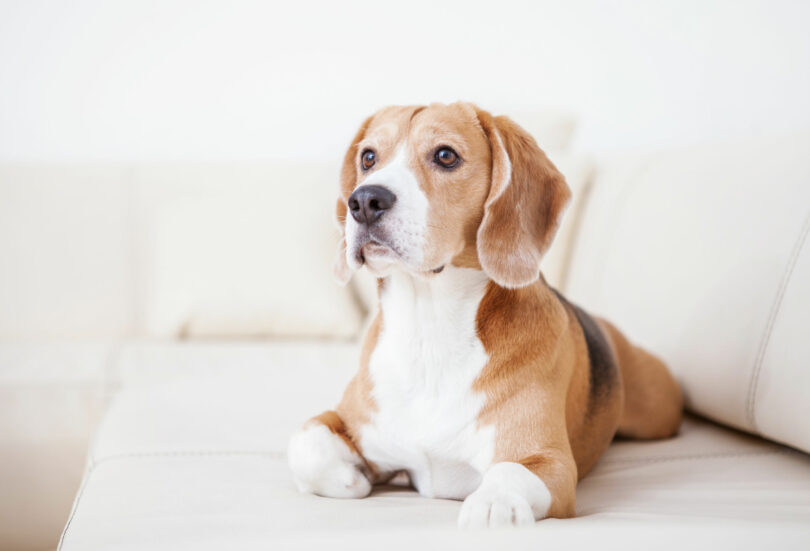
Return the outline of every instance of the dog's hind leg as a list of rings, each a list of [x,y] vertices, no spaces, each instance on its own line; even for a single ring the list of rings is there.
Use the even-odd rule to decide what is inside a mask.
[[[642,348],[632,345],[611,323],[600,319],[602,326],[609,336],[617,356],[624,389],[624,406],[617,432],[619,436],[641,439],[665,438],[677,434],[682,420],[683,402],[681,391],[677,383],[663,362]]]

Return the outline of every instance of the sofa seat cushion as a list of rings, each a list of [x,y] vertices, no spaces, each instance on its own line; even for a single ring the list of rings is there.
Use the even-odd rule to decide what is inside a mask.
[[[594,471],[580,483],[576,520],[546,520],[527,530],[478,534],[460,532],[454,527],[461,502],[421,498],[411,490],[383,486],[364,500],[336,500],[297,493],[284,459],[287,437],[309,416],[334,405],[355,368],[357,345],[300,343],[242,345],[134,345],[123,351],[119,368],[122,387],[102,423],[91,452],[90,463],[61,544],[62,550],[187,549],[233,549],[335,547],[404,549],[412,546],[527,549],[554,543],[571,547],[600,546],[674,548],[686,539],[694,546],[780,544],[780,548],[803,548],[810,539],[810,457],[785,447],[723,428],[696,418],[688,418],[679,437],[659,442],[616,441]]]

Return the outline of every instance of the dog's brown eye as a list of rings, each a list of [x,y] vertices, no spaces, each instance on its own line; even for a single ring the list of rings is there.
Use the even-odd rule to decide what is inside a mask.
[[[365,150],[362,154],[361,158],[361,162],[363,170],[367,170],[374,166],[376,162],[376,155],[373,151],[369,150]]]
[[[442,147],[435,153],[435,162],[445,168],[453,168],[459,164],[459,157],[455,151],[448,147]]]

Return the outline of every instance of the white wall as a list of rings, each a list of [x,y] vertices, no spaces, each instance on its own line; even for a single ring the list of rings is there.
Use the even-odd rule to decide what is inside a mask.
[[[798,1],[742,2],[738,1],[604,2],[599,1],[469,2],[362,2],[347,8],[345,2],[189,1],[0,1],[0,160],[198,160],[337,157],[360,119],[382,104],[467,99],[498,109],[542,107],[566,110],[581,116],[578,146],[600,153],[705,142],[748,134],[810,127],[810,3]]]

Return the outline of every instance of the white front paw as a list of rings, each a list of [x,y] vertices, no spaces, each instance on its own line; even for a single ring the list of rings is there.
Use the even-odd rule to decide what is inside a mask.
[[[462,505],[458,521],[459,527],[464,528],[475,528],[498,527],[530,525],[535,521],[531,507],[524,497],[514,492],[494,492],[478,489],[466,498]]]
[[[495,464],[487,470],[478,489],[468,496],[462,505],[458,521],[459,526],[463,528],[517,526],[531,525],[538,519],[545,518],[551,503],[551,494],[543,481],[521,464],[509,462],[501,462]]]
[[[371,483],[363,471],[364,465],[363,459],[341,439],[322,424],[315,424],[306,427],[292,437],[288,449],[288,461],[299,491],[327,497],[344,498],[359,498],[367,496],[371,490]]]

